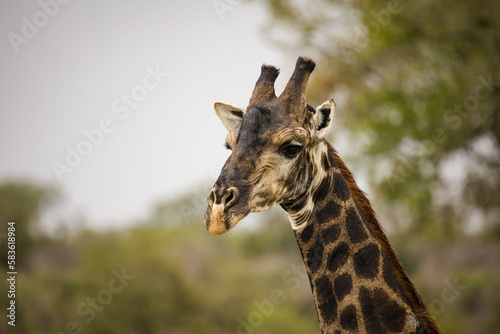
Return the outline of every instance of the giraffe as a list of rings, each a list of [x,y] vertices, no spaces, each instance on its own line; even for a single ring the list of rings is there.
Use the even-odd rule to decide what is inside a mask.
[[[331,128],[336,105],[332,98],[315,109],[306,103],[305,92],[308,79],[316,64],[309,57],[299,57],[294,71],[283,92],[278,98],[273,87],[280,70],[270,65],[263,65],[248,105],[246,109],[223,103],[215,103],[215,111],[227,130],[226,147],[232,151],[208,197],[208,206],[205,216],[205,225],[209,232],[216,235],[225,233],[251,212],[259,212],[280,205],[287,213],[308,274],[322,333],[439,333],[438,326],[397,258],[365,194],[357,186],[353,176],[334,149],[325,139]]]

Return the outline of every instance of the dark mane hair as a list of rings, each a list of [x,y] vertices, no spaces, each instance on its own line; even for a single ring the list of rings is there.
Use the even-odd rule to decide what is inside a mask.
[[[383,230],[382,226],[378,220],[369,200],[364,192],[357,185],[353,175],[338,155],[335,149],[327,142],[329,150],[341,172],[349,188],[360,208],[363,214],[370,225],[384,252],[408,301],[415,315],[427,334],[440,333],[439,327],[436,322],[432,314],[428,311],[422,298],[409,278],[405,270],[399,261],[396,254]]]

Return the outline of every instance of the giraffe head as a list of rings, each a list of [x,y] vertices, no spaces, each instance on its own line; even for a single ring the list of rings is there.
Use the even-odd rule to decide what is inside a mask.
[[[279,69],[269,65],[263,65],[248,106],[244,109],[221,103],[215,103],[215,110],[228,132],[226,140],[227,146],[232,151],[208,197],[208,207],[205,217],[205,225],[212,234],[223,234],[233,227],[243,218],[251,212],[257,212],[267,210],[277,205],[293,203],[307,192],[315,175],[322,172],[317,167],[320,162],[314,161],[318,159],[317,149],[329,132],[332,122],[335,105],[334,99],[327,101],[317,108],[317,111],[306,103],[305,92],[308,79],[316,64],[309,57],[299,57],[294,71],[282,94],[277,98],[274,89],[274,83],[279,73]]]

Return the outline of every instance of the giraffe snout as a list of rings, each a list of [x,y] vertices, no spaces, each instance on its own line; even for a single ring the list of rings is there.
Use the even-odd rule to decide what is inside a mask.
[[[248,210],[242,210],[236,205],[240,196],[239,190],[235,187],[220,187],[216,186],[211,191],[208,197],[208,208],[205,217],[205,224],[210,233],[217,235],[223,234],[233,227],[236,223],[246,215]]]

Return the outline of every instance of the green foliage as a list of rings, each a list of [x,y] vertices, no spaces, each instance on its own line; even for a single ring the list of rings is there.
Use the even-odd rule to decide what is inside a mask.
[[[376,207],[387,215],[387,222],[401,229],[408,228],[429,235],[454,236],[468,229],[490,229],[495,231],[500,224],[500,87],[500,33],[500,3],[488,0],[474,1],[377,1],[373,0],[292,2],[265,0],[272,17],[270,36],[290,54],[310,54],[318,64],[308,91],[309,100],[317,103],[334,96],[338,101],[336,138],[348,138],[339,148],[341,155],[351,161],[358,170],[368,174]]]

